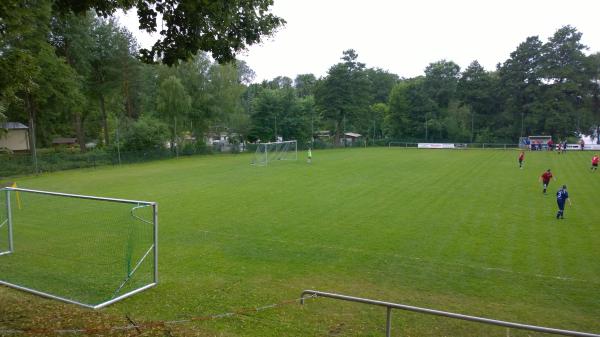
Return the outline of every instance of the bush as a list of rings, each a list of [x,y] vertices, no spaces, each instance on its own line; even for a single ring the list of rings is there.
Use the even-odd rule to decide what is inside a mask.
[[[150,117],[142,117],[132,124],[123,136],[122,149],[125,151],[143,151],[161,149],[163,148],[169,136],[167,125],[158,120]]]
[[[183,145],[180,155],[184,155],[209,154],[212,153],[211,148],[207,146],[203,140],[197,140],[199,141],[191,142],[187,142]]]

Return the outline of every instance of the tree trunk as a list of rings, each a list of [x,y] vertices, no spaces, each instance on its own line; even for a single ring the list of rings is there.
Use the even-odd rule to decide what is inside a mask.
[[[82,153],[86,152],[85,141],[85,139],[83,129],[83,121],[82,114],[79,112],[75,112],[74,116],[75,120],[74,123],[80,150]]]
[[[29,135],[30,149],[32,157],[32,161],[34,166],[34,173],[38,174],[38,167],[36,146],[35,127],[35,109],[33,99],[30,93],[26,93],[26,107],[28,114],[29,131]]]
[[[178,118],[174,117],[173,141],[175,146],[175,151],[176,157],[178,157],[179,151],[179,146],[177,134],[177,119]]]
[[[104,132],[104,143],[106,146],[110,145],[109,136],[108,123],[107,116],[105,108],[105,101],[104,96],[100,93],[99,100],[101,114]]]
[[[125,102],[125,107],[126,113],[130,120],[134,118],[133,106],[129,85],[129,70],[128,63],[126,60],[125,63],[123,67],[123,75],[124,79],[123,84],[123,91]]]

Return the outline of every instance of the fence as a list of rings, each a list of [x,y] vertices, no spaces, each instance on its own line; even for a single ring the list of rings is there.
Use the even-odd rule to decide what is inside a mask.
[[[520,144],[506,143],[434,143],[437,144],[453,144],[454,148],[463,149],[516,149],[520,148]],[[389,148],[394,147],[413,148],[417,148],[419,143],[413,142],[402,142],[390,141],[387,145]]]
[[[433,315],[475,322],[484,324],[500,326],[517,329],[533,331],[558,335],[586,337],[600,337],[600,334],[589,333],[557,329],[537,326],[510,322],[491,319],[448,312],[388,302],[350,296],[313,290],[304,290],[301,295],[302,300],[306,295],[321,297],[325,297],[340,300],[361,303],[371,305],[386,307],[387,311],[386,330],[386,336],[391,337],[391,310],[396,309]],[[303,299],[300,303],[303,304]]]
[[[126,164],[151,161],[172,158],[178,156],[185,156],[217,153],[221,152],[208,147],[203,149],[189,148],[183,148],[179,153],[166,149],[152,149],[145,151],[122,151],[97,149],[82,153],[77,150],[53,150],[39,151],[37,155],[37,172],[49,172],[72,169],[112,165]],[[12,154],[0,154],[0,178],[10,176],[31,174],[36,173],[36,169],[31,154],[25,153],[14,153]]]
[[[48,172],[72,169],[143,162],[172,158],[179,156],[186,156],[225,153],[238,153],[243,152],[254,153],[257,144],[247,144],[242,147],[238,144],[233,144],[226,147],[216,147],[206,146],[202,147],[188,146],[183,147],[179,153],[168,149],[151,149],[144,151],[118,151],[114,149],[97,149],[82,153],[77,150],[40,150],[37,155],[37,172]],[[13,154],[0,154],[0,178],[18,175],[23,175],[36,173],[36,167],[30,154],[24,153],[15,153]],[[417,148],[418,142],[407,142],[378,140],[374,142],[367,142],[360,140],[352,143],[342,144],[334,144],[330,142],[316,141],[311,145],[313,149],[381,147],[394,147]],[[493,149],[511,149],[518,148],[518,144],[500,143],[454,143],[460,148]],[[298,150],[302,151],[311,146],[307,143],[298,142]]]

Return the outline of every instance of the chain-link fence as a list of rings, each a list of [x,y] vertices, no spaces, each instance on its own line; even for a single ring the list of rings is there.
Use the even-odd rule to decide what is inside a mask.
[[[257,144],[219,144],[211,146],[192,144],[187,144],[178,150],[164,149],[152,149],[141,151],[124,151],[116,148],[104,149],[94,149],[83,153],[76,149],[43,149],[37,152],[37,172],[48,172],[80,168],[134,163],[166,159],[181,156],[186,156],[228,153],[255,153]],[[298,142],[298,150],[303,151],[309,148],[316,149],[349,148],[380,147],[417,147],[418,141],[380,139],[376,140],[357,139],[336,144],[332,139],[326,140],[316,139],[312,142]],[[36,173],[36,166],[30,153],[0,153],[0,178],[20,175],[24,175]],[[483,143],[462,143],[457,147],[492,149],[508,149],[517,148],[519,144]]]

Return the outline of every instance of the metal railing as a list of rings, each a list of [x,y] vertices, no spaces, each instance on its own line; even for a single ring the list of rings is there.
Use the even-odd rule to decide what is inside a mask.
[[[475,322],[484,324],[493,325],[516,329],[533,331],[551,334],[569,336],[594,337],[600,337],[600,334],[589,333],[558,329],[511,322],[466,315],[443,311],[394,303],[332,293],[313,290],[304,290],[301,295],[301,304],[304,304],[304,298],[307,294],[316,297],[323,297],[378,306],[387,307],[386,334],[387,337],[391,337],[391,310],[396,309],[433,315]]]

